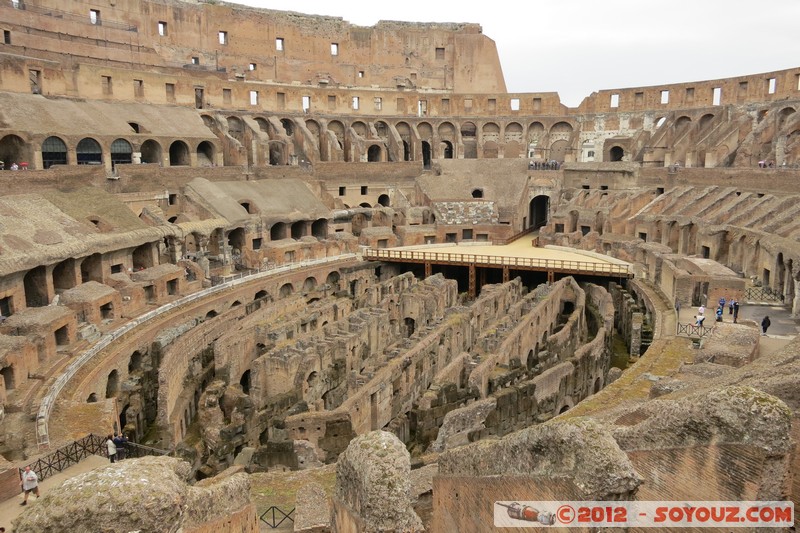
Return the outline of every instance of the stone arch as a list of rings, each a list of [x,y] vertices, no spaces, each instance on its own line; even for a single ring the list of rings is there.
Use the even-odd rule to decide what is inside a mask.
[[[47,169],[54,165],[67,165],[67,147],[64,141],[60,138],[56,136],[50,136],[43,141],[41,149],[42,153],[43,168]],[[9,158],[9,154],[5,150],[0,150],[0,159],[5,162],[6,169],[13,160]]]
[[[367,153],[367,158],[368,162],[381,162],[383,158],[382,157],[383,151],[381,146],[377,144],[373,144],[369,146]]]
[[[546,226],[549,218],[549,205],[550,197],[546,195],[538,195],[529,201],[529,215],[528,219],[529,223],[529,227],[536,229]]]
[[[290,228],[291,236],[294,240],[300,239],[306,235],[306,225],[305,221],[297,221],[292,223]]]
[[[128,365],[128,374],[131,374],[137,371],[141,370],[143,357],[141,353],[137,350],[131,354]]]
[[[460,128],[464,153],[463,156],[466,159],[477,159],[477,127],[472,121],[467,121],[462,123]]]
[[[422,144],[423,168],[426,169],[430,169],[431,167],[432,154],[430,142],[426,141],[422,141],[421,146]]]
[[[203,141],[198,144],[196,151],[198,166],[205,167],[214,166],[215,156],[216,150],[214,144],[208,141]]]
[[[433,136],[433,129],[430,123],[426,122],[420,122],[417,126],[417,130],[421,139],[426,140],[430,140]]]
[[[169,152],[169,166],[190,166],[190,153],[188,145],[183,140],[176,140],[170,145]]]
[[[161,164],[163,161],[162,148],[159,142],[152,139],[148,139],[141,144],[141,159],[142,163],[151,164]]]
[[[317,280],[314,276],[309,276],[304,280],[303,287],[303,292],[307,292],[315,290],[318,284]]]
[[[294,293],[294,286],[290,283],[286,283],[280,287],[279,294],[280,298],[286,298],[290,296]]]
[[[366,124],[362,121],[354,121],[351,126],[354,132],[360,137],[366,139],[371,137],[368,132],[370,132]]]
[[[116,396],[119,390],[119,372],[115,369],[108,374],[106,387],[105,398],[112,398]]]
[[[245,130],[244,123],[240,117],[234,116],[230,116],[226,119],[228,134],[239,142],[243,142],[244,138],[244,132]]]
[[[564,161],[568,147],[568,141],[564,140],[556,140],[551,144],[550,149],[550,159],[555,161],[562,162]]]
[[[395,129],[400,137],[402,142],[403,152],[403,161],[409,161],[413,160],[413,155],[411,149],[413,142],[413,140],[410,126],[405,122],[400,122],[395,125]]]
[[[311,228],[312,235],[318,239],[323,239],[327,238],[328,228],[328,219],[318,219],[312,223],[312,230]]]
[[[327,125],[327,130],[333,133],[334,137],[338,144],[337,149],[344,149],[345,131],[344,124],[337,120],[332,120]]]
[[[778,115],[778,128],[782,128],[785,123],[790,116],[796,112],[794,108],[790,106],[781,109]]]
[[[708,113],[703,115],[702,115],[699,121],[699,128],[702,129],[706,127],[715,118],[715,114]]]
[[[144,243],[134,249],[131,255],[133,269],[136,271],[143,270],[155,266],[155,262],[153,252],[153,243]]]
[[[14,134],[4,135],[0,141],[0,159],[5,163],[5,168],[9,168],[11,164],[16,163],[22,167],[21,163],[27,163],[32,160],[30,156],[30,149],[22,138]],[[44,160],[44,152],[43,157]]]
[[[49,304],[49,300],[47,292],[47,275],[45,266],[37,266],[27,272],[23,278],[23,284],[25,295],[26,307],[41,307]]]
[[[557,134],[571,134],[573,131],[573,126],[567,122],[563,121],[559,121],[553,125],[550,129],[550,135]]]
[[[546,134],[544,124],[538,121],[534,121],[529,125],[528,130],[528,141],[531,142],[536,141],[542,138]]]
[[[103,162],[102,149],[98,141],[90,137],[86,137],[79,141],[76,147],[77,163],[79,164],[99,164]]]
[[[440,153],[442,159],[453,159],[454,155],[454,150],[452,142],[448,140],[444,140],[440,142]]]
[[[132,146],[126,139],[118,138],[112,142],[110,149],[110,153],[112,168],[119,164],[130,164],[133,162],[132,153]]]
[[[615,145],[610,148],[609,153],[609,161],[614,162],[622,162],[625,155],[625,151],[620,145]]]
[[[283,222],[277,222],[271,226],[270,231],[270,240],[273,241],[281,240],[287,238],[287,224]]]
[[[389,207],[390,205],[390,199],[389,195],[385,194],[381,194],[378,198],[378,204],[384,207]]]
[[[254,117],[254,120],[259,127],[259,131],[269,134],[271,130],[269,122],[265,118],[261,117]]]
[[[244,372],[240,378],[239,383],[241,387],[244,394],[249,394],[251,387],[251,371],[252,370],[248,369]]]
[[[66,290],[77,286],[78,282],[76,275],[76,261],[72,258],[63,260],[55,266],[52,273],[53,285],[56,292]]]
[[[326,284],[329,285],[335,289],[339,289],[340,279],[341,277],[339,271],[331,271],[326,278]]]
[[[290,138],[294,136],[295,129],[295,125],[292,119],[286,118],[279,120],[283,128],[285,133]]]
[[[438,134],[441,138],[445,138],[451,140],[451,141],[455,140],[455,136],[456,130],[453,124],[448,121],[446,121],[439,124],[438,129]]]
[[[692,121],[690,117],[685,115],[681,115],[683,116],[678,117],[675,122],[675,129],[677,130],[682,129],[686,127],[691,124]]]

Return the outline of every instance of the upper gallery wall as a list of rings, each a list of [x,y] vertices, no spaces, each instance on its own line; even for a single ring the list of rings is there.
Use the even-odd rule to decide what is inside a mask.
[[[554,92],[508,93],[494,40],[482,34],[481,25],[470,23],[414,23],[382,21],[371,27],[354,26],[341,18],[253,8],[224,2],[194,3],[172,0],[157,1],[125,0],[101,4],[79,0],[9,0],[0,4],[0,24],[4,32],[4,45],[0,50],[0,90],[81,98],[250,111],[276,111],[389,116],[505,116],[589,114],[653,111],[666,113],[673,110],[755,102],[761,103],[800,96],[800,68],[724,79],[648,87],[603,90],[588,95],[577,109],[568,109]]]

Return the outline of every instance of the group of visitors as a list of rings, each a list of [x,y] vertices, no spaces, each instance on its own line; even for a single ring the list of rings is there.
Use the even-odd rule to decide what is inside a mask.
[[[546,161],[533,160],[529,162],[529,170],[559,170],[561,165],[558,161],[554,160]]]
[[[9,170],[16,171],[16,170],[20,170],[20,168],[23,170],[27,170],[28,164],[29,163],[20,163],[19,166],[16,162],[12,162],[12,163],[9,168]],[[4,161],[0,160],[0,170],[4,170],[6,169]]]
[[[121,433],[114,433],[113,436],[108,434],[106,442],[108,456],[111,463],[113,463],[125,459],[128,439]]]
[[[719,301],[715,313],[716,322],[722,322],[726,305],[729,311],[729,315],[733,317],[733,322],[737,323],[739,314],[740,304],[737,300],[733,298],[728,301],[726,297],[722,297]],[[695,316],[695,321],[694,326],[698,327],[703,325],[705,318],[705,311],[706,309],[704,305],[700,305]],[[764,316],[761,322],[761,335],[766,336],[771,323],[769,316]],[[676,310],[680,313],[680,303],[676,304]]]

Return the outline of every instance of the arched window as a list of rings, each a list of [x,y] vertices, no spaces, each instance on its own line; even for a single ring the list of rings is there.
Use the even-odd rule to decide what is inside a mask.
[[[132,148],[129,142],[124,139],[117,139],[112,143],[110,148],[112,167],[118,164],[132,164]]]
[[[67,165],[67,147],[63,140],[58,137],[52,136],[46,139],[42,144],[42,155],[43,165],[44,169],[49,168],[53,165]]]
[[[91,138],[83,138],[78,144],[76,149],[77,155],[77,160],[78,164],[98,164],[102,163],[102,150],[98,142]]]

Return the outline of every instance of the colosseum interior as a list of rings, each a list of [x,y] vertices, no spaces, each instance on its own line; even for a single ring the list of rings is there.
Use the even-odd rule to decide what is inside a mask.
[[[800,68],[670,85],[600,90],[567,108],[554,92],[508,93],[495,44],[478,24],[381,22],[369,28],[339,18],[253,8],[217,1],[144,0],[100,1],[12,0],[0,4],[4,43],[0,55],[0,378],[0,489],[5,500],[19,496],[18,469],[84,438],[119,431],[158,457],[118,461],[48,490],[15,520],[15,531],[257,531],[267,509],[282,508],[294,531],[492,531],[495,500],[771,500],[800,502],[800,344],[796,341],[800,296]],[[742,303],[739,321],[725,308],[721,324],[711,315],[721,297]],[[708,305],[709,321],[693,327],[700,304]],[[774,316],[769,336],[759,334],[765,314]]]

